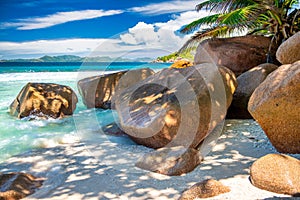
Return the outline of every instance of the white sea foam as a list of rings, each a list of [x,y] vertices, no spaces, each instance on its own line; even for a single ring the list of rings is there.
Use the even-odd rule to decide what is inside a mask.
[[[80,79],[92,76],[100,75],[118,72],[116,71],[85,71],[81,72],[42,72],[22,73],[6,73],[0,74],[0,82],[13,81],[24,81],[33,82],[49,80],[53,82],[57,80],[68,81],[73,81],[80,80]]]

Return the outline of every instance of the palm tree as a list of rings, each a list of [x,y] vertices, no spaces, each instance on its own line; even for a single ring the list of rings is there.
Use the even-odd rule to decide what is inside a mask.
[[[181,33],[191,33],[199,29],[183,46],[179,51],[180,52],[190,48],[204,39],[211,37],[215,37],[226,36],[239,31],[241,32],[246,31],[250,34],[259,34],[267,36],[273,36],[270,48],[270,50],[272,45],[278,45],[283,41],[291,36],[300,30],[300,17],[299,0],[207,0],[195,6],[197,11],[203,9],[210,10],[213,14],[199,19],[185,26],[181,31]],[[208,26],[209,28],[200,29],[204,26]]]

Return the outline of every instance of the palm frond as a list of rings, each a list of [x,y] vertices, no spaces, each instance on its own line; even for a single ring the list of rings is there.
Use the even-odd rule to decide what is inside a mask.
[[[179,31],[182,33],[190,33],[194,31],[194,30],[199,28],[203,25],[211,25],[215,23],[221,14],[216,14],[208,16],[207,16],[194,21],[191,23],[187,25],[181,30]]]
[[[257,25],[257,17],[263,12],[259,7],[255,5],[251,5],[243,8],[240,8],[225,14],[220,17],[219,18],[219,24],[223,24],[233,26],[237,24],[244,25],[245,25],[245,28],[253,28],[251,27]]]
[[[182,52],[186,50],[194,47],[200,43],[202,41],[207,38],[213,37],[217,37],[223,35],[229,34],[233,32],[234,31],[236,27],[232,27],[224,25],[225,26],[216,26],[212,28],[204,29],[196,33],[184,44],[178,52]]]
[[[201,3],[196,6],[196,10],[198,11],[204,8],[204,9],[209,10],[212,12],[217,12],[222,13],[229,12],[236,9],[241,8],[246,6],[255,4],[255,1],[253,0],[208,0]]]

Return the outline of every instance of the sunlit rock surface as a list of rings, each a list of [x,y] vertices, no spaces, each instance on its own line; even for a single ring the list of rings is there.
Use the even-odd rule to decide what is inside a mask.
[[[148,68],[141,69],[126,71],[122,71],[114,73],[97,76],[89,77],[78,81],[78,88],[79,92],[82,96],[83,102],[88,108],[95,108],[110,109],[112,106],[112,97],[115,95],[116,91],[120,91],[146,78],[154,73],[154,71]]]
[[[70,87],[62,85],[50,83],[28,83],[20,92],[16,98],[10,106],[10,113],[15,116],[19,118],[30,116],[36,116],[44,118],[49,118],[47,117],[56,118],[62,117],[66,115],[72,115],[76,107],[78,100],[76,95],[74,91]]]
[[[265,81],[256,89],[249,100],[248,109],[253,117],[260,125],[274,146],[279,152],[286,153],[300,153],[300,87],[300,61],[293,64],[281,66],[267,77]]]
[[[164,69],[141,82],[123,91],[115,102],[116,108],[120,121],[121,128],[137,143],[153,148],[160,148],[166,146],[182,146],[196,148],[207,135],[224,119],[227,109],[231,102],[233,93],[236,86],[236,80],[234,74],[226,68],[222,67],[218,68],[212,64],[205,64],[194,67],[190,67],[182,69]]]
[[[290,156],[277,154],[269,154],[262,157],[255,161],[251,167],[250,174],[251,181],[253,185],[259,188],[273,192],[292,195],[300,197],[300,161],[297,159]]]
[[[3,200],[16,200],[21,199],[33,193],[38,188],[42,186],[42,180],[39,179],[30,174],[22,173],[7,173],[5,174],[0,174],[0,199]]]
[[[179,199],[180,200],[193,200],[197,198],[207,198],[212,197],[225,193],[230,192],[230,188],[226,186],[225,186],[220,182],[213,179],[207,179],[209,180],[205,180],[194,185],[190,188],[183,192],[183,193]]]

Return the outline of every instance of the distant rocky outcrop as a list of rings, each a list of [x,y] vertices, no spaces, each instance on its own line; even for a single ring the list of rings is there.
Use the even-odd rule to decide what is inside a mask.
[[[119,57],[117,58],[115,58],[107,56],[85,57],[81,57],[73,55],[66,55],[52,56],[46,55],[39,58],[25,59],[20,58],[16,59],[6,59],[0,60],[0,62],[149,62],[153,60],[152,58],[148,58],[148,57],[132,59]]]
[[[16,98],[10,106],[10,112],[11,114],[20,118],[31,116],[35,116],[43,118],[47,118],[49,117],[54,118],[58,118],[63,117],[66,115],[72,115],[76,107],[76,103],[79,102],[75,93],[70,87],[62,85],[51,83],[28,83],[20,92]]]
[[[41,187],[43,181],[30,174],[24,173],[7,173],[5,174],[0,174],[0,199],[3,200],[16,200],[24,198],[29,195],[33,194],[37,188]]]
[[[177,176],[191,171],[200,164],[202,159],[199,154],[199,151],[191,148],[187,148],[178,146],[179,147],[169,147],[161,148],[157,150],[147,154],[140,158],[135,165],[136,167],[158,173],[171,176]]]
[[[234,94],[233,95],[233,99],[231,104],[228,110],[227,118],[236,119],[251,119],[252,117],[250,113],[248,111],[248,102],[251,96],[254,91],[266,78],[269,74],[278,68],[278,66],[269,63],[265,63],[253,68],[250,70],[240,75],[237,79],[238,86]]]
[[[273,145],[279,152],[286,153],[300,153],[300,101],[300,61],[287,65],[283,65],[269,75],[263,83],[259,85],[253,93],[248,104],[248,109],[253,117],[260,125],[270,140]]]
[[[271,39],[261,36],[252,36],[248,36],[227,38],[214,38],[208,39],[200,43],[197,50],[194,60],[194,64],[209,63],[213,63],[219,66],[224,66],[228,68],[234,72],[236,76],[237,76],[245,72],[254,67],[267,62],[267,56]],[[271,53],[275,59],[275,47]]]
[[[233,93],[236,86],[236,80],[234,74],[228,69],[223,67],[217,68],[210,64],[204,64],[198,66],[179,69],[165,69],[130,87],[122,91],[115,102],[116,109],[119,117],[122,130],[128,134],[136,143],[153,148],[161,148],[167,146],[182,146],[196,148],[206,136],[212,132],[219,122],[223,120],[226,114],[227,109],[231,102]]]
[[[78,89],[83,99],[83,103],[89,108],[93,108],[112,109],[112,99],[114,95],[118,95],[117,93],[125,88],[129,87],[155,73],[154,71],[148,68],[144,69],[139,69],[127,71],[122,71],[114,73],[97,76],[89,77],[78,81]],[[114,97],[117,98],[119,97]]]
[[[190,188],[183,192],[179,200],[193,200],[199,198],[207,198],[216,196],[221,194],[230,192],[231,191],[230,188],[224,185],[220,182],[213,179],[207,179],[209,180],[205,180],[194,185]]]
[[[289,38],[284,42],[280,45],[276,53],[276,56],[278,60],[279,61],[283,64],[291,64],[299,60],[300,60],[300,32],[297,32],[296,34]]]
[[[300,197],[300,161],[297,159],[290,156],[277,154],[269,154],[262,157],[257,160],[253,164],[250,169],[250,178],[253,185],[261,189],[277,193],[283,194],[287,194]]]

